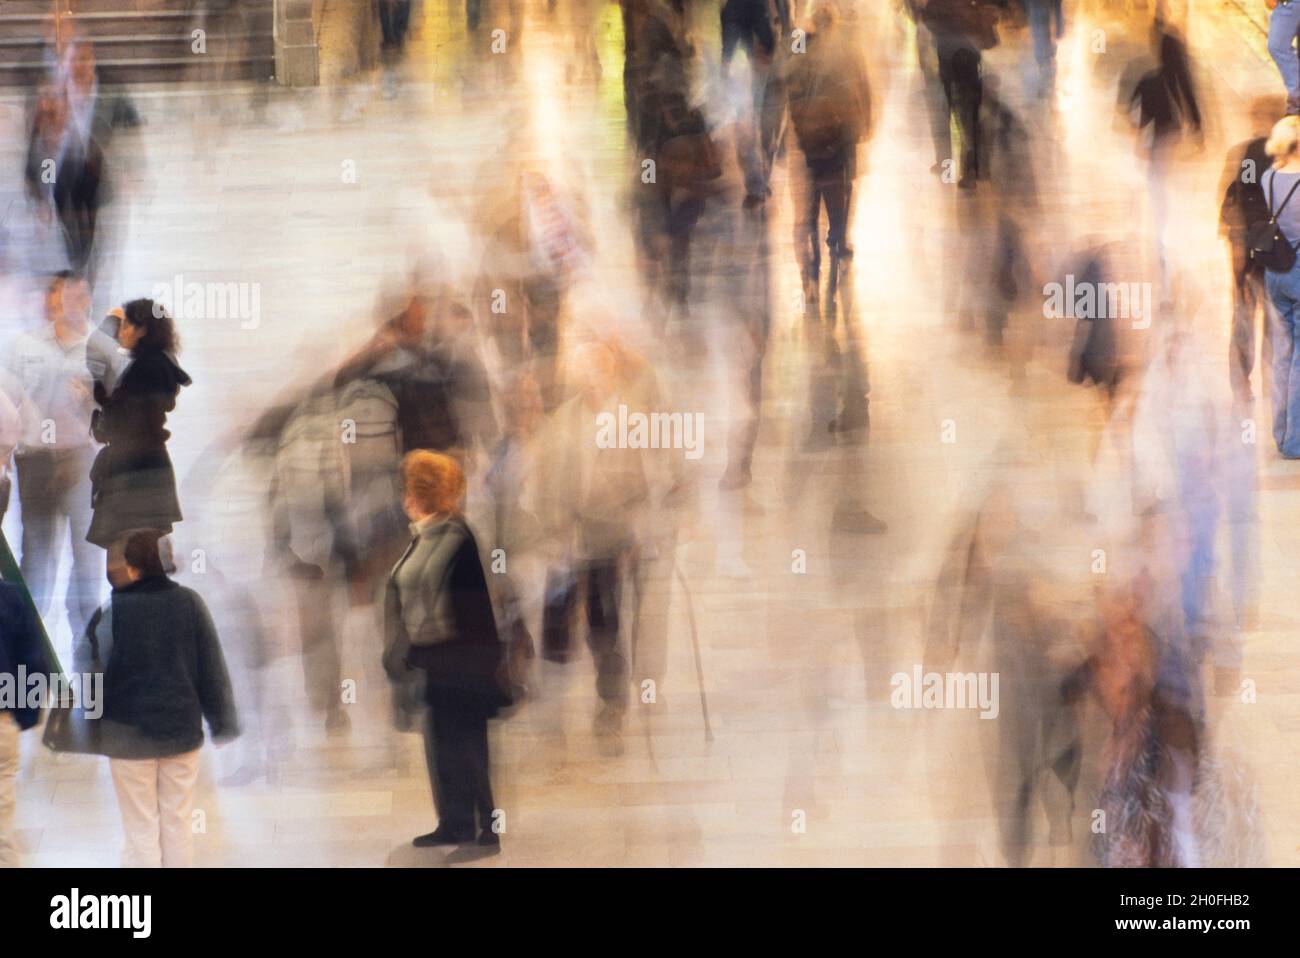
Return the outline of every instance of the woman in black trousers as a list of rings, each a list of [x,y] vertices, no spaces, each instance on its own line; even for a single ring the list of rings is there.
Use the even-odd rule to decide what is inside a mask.
[[[428,716],[425,732],[426,753],[439,823],[435,831],[415,838],[413,845],[423,847],[474,843],[495,848],[500,841],[490,782],[487,723],[508,700],[497,681],[501,652],[491,601],[475,538],[459,512],[466,482],[460,466],[451,457],[422,449],[409,452],[402,461],[403,505],[411,524],[412,540],[390,575],[385,602],[385,669],[396,685],[399,699],[411,689],[411,679],[422,679]]]

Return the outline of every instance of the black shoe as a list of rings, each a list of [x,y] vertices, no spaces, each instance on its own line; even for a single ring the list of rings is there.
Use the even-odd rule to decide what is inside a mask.
[[[495,847],[499,848],[501,843],[499,834],[495,833],[491,829],[487,829],[480,834],[477,840],[477,844],[482,847]]]
[[[466,844],[474,840],[472,832],[467,834],[455,832],[440,827],[434,831],[417,837],[412,842],[413,847],[422,848]]]

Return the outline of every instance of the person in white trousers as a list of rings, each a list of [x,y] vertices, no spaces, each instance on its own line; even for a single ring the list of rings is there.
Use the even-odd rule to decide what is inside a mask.
[[[124,867],[190,867],[194,860],[193,807],[206,719],[212,739],[219,744],[235,737],[239,730],[227,668],[211,616],[199,594],[169,579],[159,553],[157,529],[131,532],[120,554],[110,553],[109,578],[114,587],[110,601],[92,620],[85,639],[96,646],[104,668],[101,750],[107,755],[125,831]]]
[[[19,728],[16,720],[6,712],[0,712],[0,868],[18,867],[20,861],[14,825],[16,816],[16,779],[19,766]]]
[[[199,765],[200,749],[195,749],[183,754],[166,758],[137,760],[111,759],[110,769],[122,816],[125,834],[124,867],[146,868],[150,867],[187,868],[193,866],[194,848],[192,816]]]

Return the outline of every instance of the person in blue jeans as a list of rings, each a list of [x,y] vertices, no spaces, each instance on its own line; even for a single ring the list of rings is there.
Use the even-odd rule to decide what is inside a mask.
[[[1024,6],[1033,43],[1034,53],[1039,72],[1039,95],[1045,97],[1051,92],[1055,83],[1056,57],[1056,43],[1064,35],[1064,21],[1062,0],[1025,0]]]
[[[1274,310],[1273,335],[1273,379],[1271,392],[1273,409],[1273,433],[1280,452],[1285,458],[1300,458],[1300,351],[1296,350],[1297,327],[1300,322],[1300,257],[1288,272],[1266,271],[1266,290]],[[1286,116],[1274,126],[1265,148],[1274,165],[1261,177],[1261,184],[1282,234],[1293,247],[1300,245],[1300,197],[1290,196],[1300,185],[1300,117]]]
[[[1295,42],[1300,29],[1300,0],[1265,0],[1271,10],[1269,27],[1268,48],[1279,70],[1287,90],[1288,100],[1287,111],[1288,115],[1300,114],[1300,57],[1297,53]]]

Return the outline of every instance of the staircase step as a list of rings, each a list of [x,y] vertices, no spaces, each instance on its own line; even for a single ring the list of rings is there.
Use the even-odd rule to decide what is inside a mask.
[[[244,18],[215,18],[205,22],[186,0],[56,0],[66,5],[63,22],[73,34],[94,41],[101,78],[105,83],[172,82],[211,76],[203,69],[205,56],[219,63],[229,52],[234,57],[226,62],[224,74],[229,79],[266,79],[274,75],[274,0],[244,0]],[[0,0],[0,87],[40,82],[54,32],[54,0]],[[205,55],[193,53],[193,30],[200,28],[218,31],[236,29],[237,33],[208,32]]]
[[[197,6],[182,0],[67,0],[67,9],[74,14],[108,14],[137,12],[150,13],[164,13],[175,12],[178,7]],[[243,0],[244,7],[250,10],[273,9],[274,0]],[[46,0],[45,7],[49,7],[50,3]]]
[[[196,79],[193,60],[189,58],[157,58],[150,60],[127,60],[100,62],[100,77],[106,84],[128,84],[135,83],[192,81]],[[225,76],[226,81],[256,80],[264,81],[273,79],[275,72],[275,60],[273,56],[237,58],[227,61]]]
[[[106,36],[156,32],[165,31],[188,35],[194,29],[204,27],[203,22],[187,11],[168,10],[153,12],[138,12],[88,13],[64,18],[77,34],[94,39]],[[268,8],[249,18],[247,27],[251,32],[263,33],[271,37],[273,26],[272,11]]]
[[[5,0],[0,5],[0,12],[5,16],[52,17],[52,3],[48,0]]]

